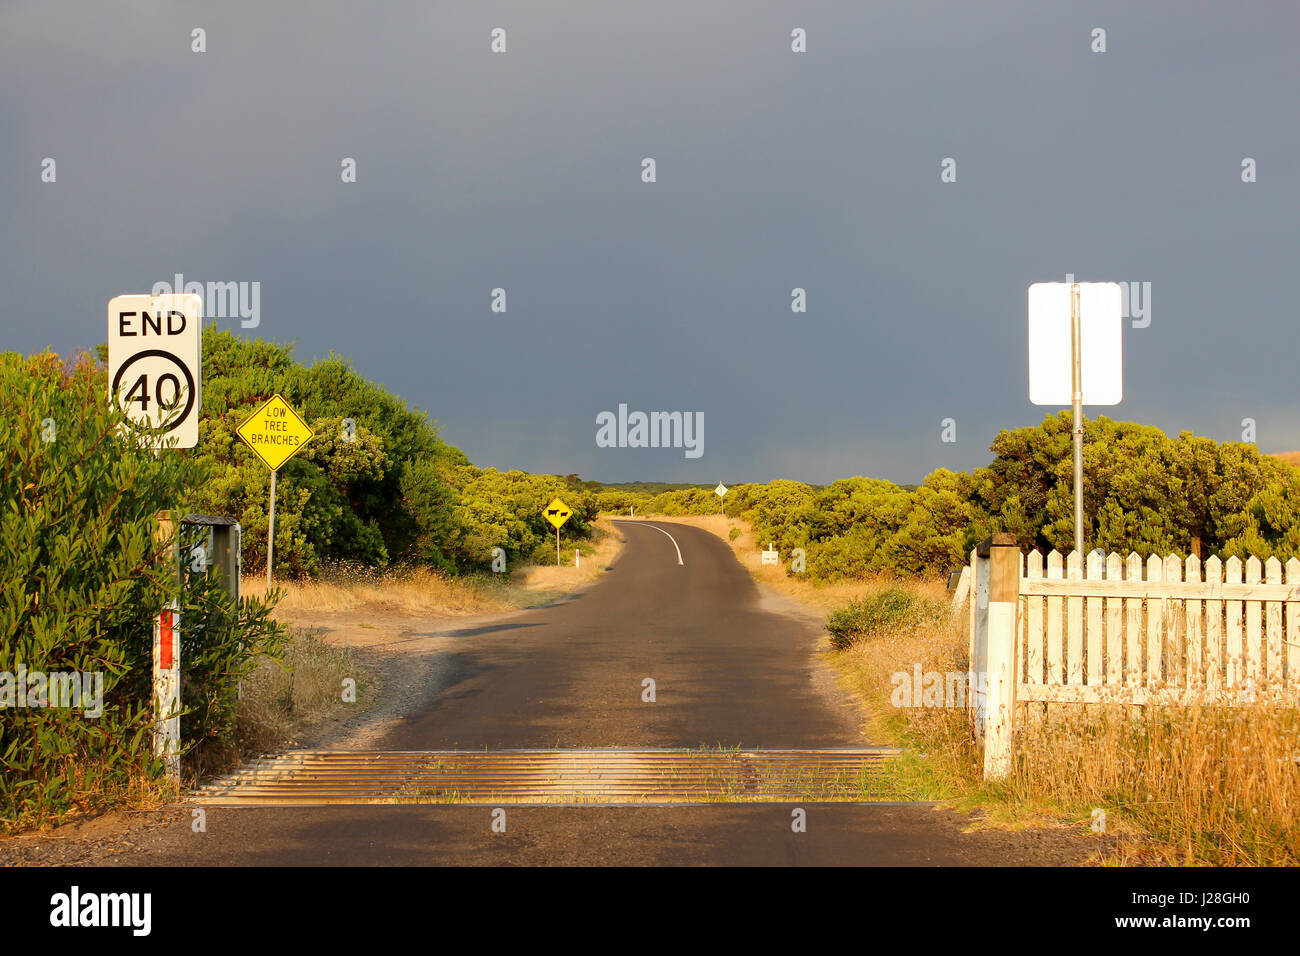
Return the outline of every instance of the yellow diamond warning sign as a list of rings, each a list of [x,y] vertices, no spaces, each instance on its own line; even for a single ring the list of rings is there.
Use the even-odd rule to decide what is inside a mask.
[[[294,410],[280,395],[276,394],[262,405],[236,430],[238,435],[267,466],[271,471],[275,472],[313,437],[314,433]]]
[[[548,505],[544,512],[545,518],[558,530],[568,520],[573,512],[557,497]]]

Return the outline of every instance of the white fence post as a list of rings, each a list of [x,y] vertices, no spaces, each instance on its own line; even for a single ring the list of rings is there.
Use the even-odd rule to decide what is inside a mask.
[[[984,716],[984,779],[998,779],[1008,776],[1012,769],[1012,744],[1017,676],[1016,626],[1020,587],[1020,558],[1015,536],[999,532],[977,546],[977,554],[987,557],[987,590],[985,598],[983,672],[977,672],[976,677],[983,680]]]

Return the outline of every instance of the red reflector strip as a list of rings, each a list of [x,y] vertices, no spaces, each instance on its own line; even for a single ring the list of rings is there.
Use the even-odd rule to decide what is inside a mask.
[[[174,666],[174,645],[175,635],[173,623],[173,611],[169,609],[161,611],[160,620],[160,668],[165,670],[170,669]]]

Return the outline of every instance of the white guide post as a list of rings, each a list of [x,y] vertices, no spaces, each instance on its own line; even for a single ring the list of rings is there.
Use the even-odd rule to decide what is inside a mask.
[[[178,601],[172,600],[160,613],[154,622],[152,648],[152,665],[155,706],[154,755],[164,760],[168,777],[173,786],[180,787],[180,610]],[[165,545],[163,559],[179,578],[179,560],[175,530],[170,511],[159,511],[157,515],[157,540]]]

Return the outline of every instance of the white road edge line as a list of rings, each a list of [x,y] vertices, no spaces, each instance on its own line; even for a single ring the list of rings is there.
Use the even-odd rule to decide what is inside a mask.
[[[678,564],[684,566],[680,549],[674,537],[664,529],[654,525],[645,524],[645,526],[653,528],[660,531],[669,537],[672,541],[677,552]]]

